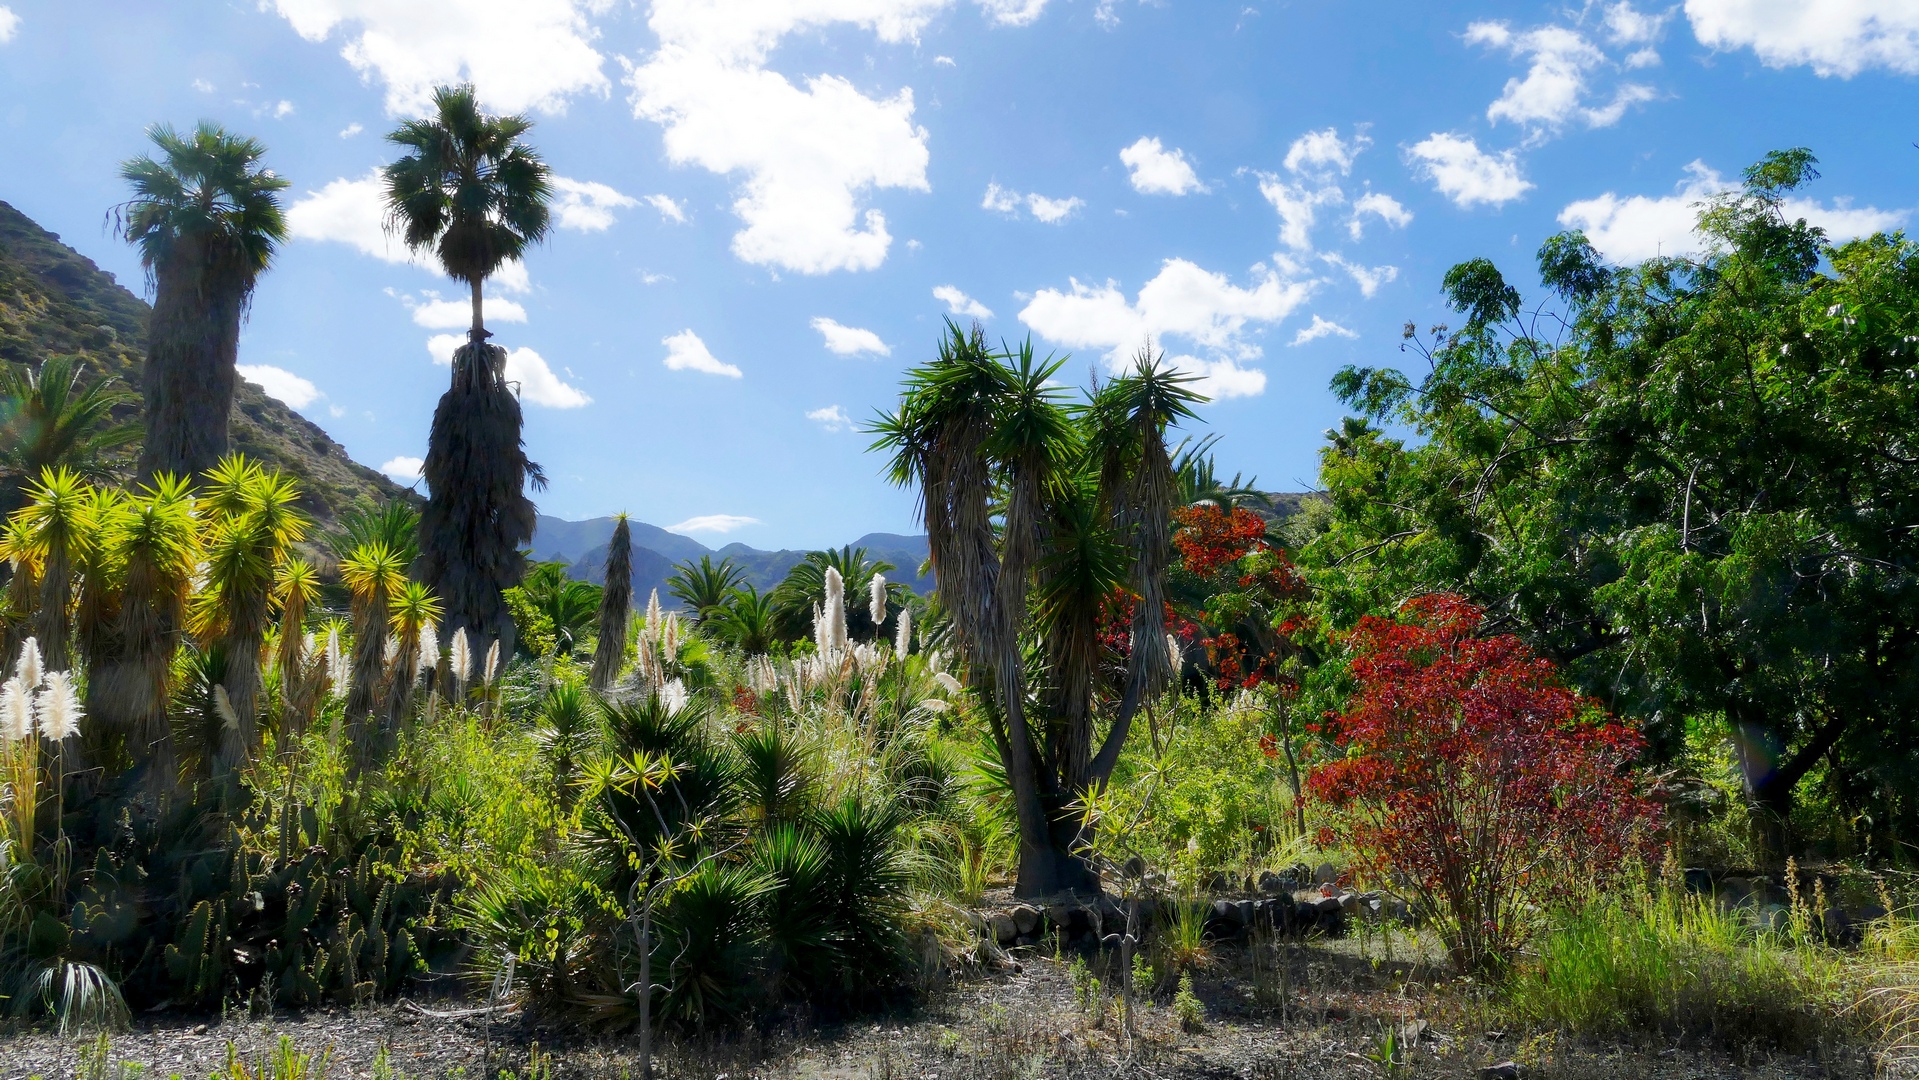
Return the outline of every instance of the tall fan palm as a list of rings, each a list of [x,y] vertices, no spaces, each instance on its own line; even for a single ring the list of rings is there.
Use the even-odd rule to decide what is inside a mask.
[[[186,136],[163,124],[148,130],[161,158],[141,157],[124,162],[120,173],[134,188],[134,197],[117,210],[121,231],[138,248],[155,296],[144,380],[147,438],[139,466],[144,477],[164,471],[191,476],[212,467],[227,451],[231,404],[237,387],[236,364],[240,322],[256,284],[287,232],[279,195],[289,183],[261,165],[265,147],[254,139],[231,134],[215,124],[202,123]]]
[[[898,410],[874,423],[875,448],[892,452],[889,473],[896,483],[918,485],[941,606],[969,675],[987,706],[988,727],[1013,793],[1019,831],[1019,894],[1028,896],[1097,891],[1100,880],[1083,857],[1085,820],[1073,808],[1100,790],[1115,767],[1136,710],[1172,673],[1162,641],[1165,580],[1177,483],[1164,439],[1166,426],[1190,415],[1196,397],[1158,357],[1144,351],[1130,374],[1107,383],[1081,410],[1067,408],[1048,384],[1060,364],[1034,361],[1030,345],[1012,353],[991,351],[977,326],[969,333],[950,323],[935,360],[911,373]],[[1105,605],[1124,595],[1134,602],[1126,675],[1102,745],[1094,753],[1096,680],[1107,659],[1095,633]],[[1048,692],[1030,696],[1026,642],[1041,640]]]
[[[736,587],[745,580],[745,572],[728,556],[716,564],[709,555],[702,555],[697,565],[690,560],[678,564],[666,583],[669,593],[686,604],[700,625],[719,613]]]
[[[624,659],[632,596],[631,533],[627,516],[623,513],[618,516],[614,532],[609,542],[603,586],[600,598],[598,636],[588,681],[593,689],[603,691],[612,686]]]
[[[83,385],[81,363],[78,357],[62,356],[46,359],[37,370],[22,365],[0,364],[0,476],[4,476],[4,486],[0,486],[0,514],[10,513],[21,504],[24,486],[46,468],[64,466],[91,482],[106,478],[109,452],[139,440],[142,431],[136,420],[115,418],[114,411],[135,401],[135,396],[108,377]]]
[[[472,319],[468,342],[454,354],[450,387],[435,410],[423,473],[430,497],[421,521],[421,573],[446,604],[449,631],[464,627],[482,639],[497,638],[510,653],[514,632],[501,592],[519,582],[525,570],[519,550],[533,535],[536,511],[524,494],[527,482],[543,488],[545,475],[525,455],[520,404],[504,378],[505,350],[485,343],[481,288],[488,277],[542,239],[548,230],[549,169],[520,138],[532,125],[524,117],[483,114],[471,85],[437,89],[434,116],[404,123],[387,137],[410,152],[384,170],[389,217],[412,249],[433,252],[449,275],[471,287]]]

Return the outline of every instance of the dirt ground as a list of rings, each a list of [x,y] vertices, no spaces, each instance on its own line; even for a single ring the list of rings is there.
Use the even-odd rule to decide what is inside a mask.
[[[1284,1078],[1473,1077],[1506,1062],[1528,1078],[1870,1078],[1872,1058],[1860,1047],[1789,1055],[1735,1043],[1685,1045],[1662,1040],[1596,1044],[1535,1032],[1501,1032],[1469,992],[1428,965],[1384,960],[1376,946],[1350,940],[1252,950],[1228,949],[1194,981],[1204,1011],[1197,1030],[1183,1030],[1168,986],[1137,1007],[1137,1034],[1122,1038],[1118,1006],[1107,993],[1089,1007],[1084,976],[1077,991],[1070,958],[1026,949],[991,967],[970,969],[898,1002],[891,1011],[850,1022],[812,1025],[793,1018],[769,1030],[669,1045],[656,1057],[656,1076],[708,1080],[1037,1080],[1041,1078]],[[457,1002],[402,1002],[354,1011],[324,1010],[266,1018],[145,1016],[111,1041],[111,1061],[139,1067],[95,1072],[88,1080],[206,1079],[224,1064],[230,1043],[243,1061],[254,1062],[286,1035],[302,1050],[329,1053],[329,1080],[373,1080],[375,1055],[385,1045],[394,1080],[492,1080],[508,1069],[516,1080],[631,1080],[637,1047],[633,1038],[590,1037],[539,1028],[516,1015],[459,1015]],[[30,1031],[0,1036],[0,1080],[62,1080],[77,1076],[83,1040]],[[1088,971],[1116,986],[1116,972],[1096,959]]]

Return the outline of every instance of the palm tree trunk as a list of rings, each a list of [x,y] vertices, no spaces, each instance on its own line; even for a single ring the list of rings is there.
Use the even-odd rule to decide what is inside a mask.
[[[228,452],[230,408],[237,386],[237,345],[246,292],[244,277],[218,256],[202,251],[182,251],[158,268],[143,383],[147,436],[138,467],[143,480],[165,471],[185,477],[203,473]]]
[[[477,344],[482,343],[487,335],[484,329],[482,313],[483,301],[482,291],[483,279],[476,278],[470,283],[471,293],[472,320],[469,338],[470,342]]]

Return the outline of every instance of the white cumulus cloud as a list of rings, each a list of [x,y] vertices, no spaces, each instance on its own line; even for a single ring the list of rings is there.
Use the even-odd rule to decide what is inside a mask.
[[[1316,187],[1305,184],[1291,184],[1276,176],[1267,175],[1260,178],[1259,187],[1262,194],[1278,213],[1281,223],[1279,238],[1284,245],[1297,251],[1312,249],[1312,232],[1316,222],[1319,207],[1338,204],[1344,200],[1343,192],[1335,185]]]
[[[943,285],[933,288],[932,295],[946,305],[950,314],[976,319],[985,320],[993,317],[994,312],[953,285]]]
[[[409,486],[419,481],[423,476],[424,461],[421,457],[401,455],[393,457],[380,466],[379,471],[398,483]]]
[[[806,4],[759,0],[721,6],[687,0],[658,0],[648,18],[660,47],[627,71],[635,116],[661,124],[668,160],[741,177],[733,209],[745,224],[731,245],[736,256],[751,263],[811,274],[876,268],[883,262],[892,239],[881,211],[862,207],[869,191],[891,189],[927,191],[927,132],[914,121],[914,96],[908,87],[889,97],[870,97],[838,74],[807,77],[800,86],[765,66],[772,50],[785,35],[846,22],[868,30],[884,43],[907,43],[950,0],[810,0]],[[1029,4],[1004,6],[1005,21],[1018,21]]]
[[[1171,363],[1202,378],[1197,389],[1216,398],[1254,395],[1264,391],[1266,374],[1245,364],[1262,356],[1262,349],[1249,338],[1254,327],[1278,322],[1292,312],[1310,293],[1310,283],[1288,281],[1269,268],[1254,267],[1254,284],[1243,288],[1184,259],[1168,259],[1130,302],[1115,281],[1091,287],[1072,279],[1068,289],[1039,289],[1018,317],[1038,335],[1069,347],[1103,349],[1110,369],[1124,371],[1132,355],[1149,340],[1181,339],[1209,356],[1183,354],[1170,357]]]
[[[827,432],[834,433],[850,429],[853,423],[851,418],[840,405],[835,404],[806,412],[806,418],[820,424]]]
[[[1344,258],[1334,253],[1325,253],[1320,256],[1323,261],[1347,273],[1359,288],[1363,297],[1372,298],[1380,286],[1397,278],[1398,268],[1391,265],[1368,267]]]
[[[675,223],[683,223],[687,220],[683,205],[663,193],[644,196],[644,201],[655,209],[662,217]]]
[[[1869,69],[1881,68],[1903,74],[1919,74],[1919,5],[1909,0],[1687,0],[1683,8],[1700,43],[1717,50],[1751,49],[1768,67],[1809,66],[1820,76],[1849,78]]]
[[[1391,196],[1381,193],[1367,192],[1353,201],[1353,212],[1348,224],[1349,233],[1356,242],[1363,237],[1365,220],[1368,216],[1375,217],[1391,228],[1397,229],[1406,227],[1413,219],[1412,213]]]
[[[610,88],[587,16],[607,6],[597,0],[270,0],[271,5],[306,40],[319,43],[339,33],[345,41],[340,54],[366,79],[384,84],[387,110],[394,115],[418,115],[430,107],[434,86],[471,81],[488,107],[508,112],[561,110],[570,96],[585,92],[604,93]]]
[[[552,210],[559,227],[589,232],[604,231],[614,223],[614,210],[638,205],[638,200],[623,194],[606,184],[554,176],[549,179],[555,193]]]
[[[668,531],[681,533],[700,532],[727,533],[746,526],[760,524],[759,519],[747,516],[724,514],[696,516],[666,527]]]
[[[1017,214],[1022,198],[1018,193],[1003,188],[995,182],[989,182],[981,202],[981,207],[991,211],[1008,214]]]
[[[1561,225],[1584,232],[1595,248],[1611,262],[1627,265],[1658,256],[1694,256],[1704,249],[1704,240],[1696,230],[1698,213],[1706,201],[1737,186],[1701,161],[1693,161],[1672,194],[1661,196],[1632,195],[1623,197],[1613,192],[1569,204],[1557,217]],[[1788,199],[1781,209],[1789,219],[1802,219],[1821,228],[1835,242],[1899,227],[1908,217],[1907,212],[1853,206],[1841,200],[1831,207],[1809,198]]]
[[[324,396],[311,381],[277,366],[237,364],[234,368],[244,381],[257,385],[269,396],[296,410],[303,408]]]
[[[825,348],[839,356],[851,356],[867,353],[890,356],[890,349],[877,334],[867,329],[845,326],[830,318],[817,317],[811,320],[811,327],[823,336]]]
[[[1319,315],[1315,314],[1310,325],[1299,330],[1291,342],[1291,346],[1299,346],[1318,339],[1331,336],[1353,339],[1359,337],[1356,332],[1337,323],[1325,319]]]
[[[1289,172],[1321,178],[1349,175],[1357,156],[1372,142],[1362,125],[1350,139],[1342,139],[1334,127],[1306,133],[1295,140],[1289,147],[1284,163]]]
[[[668,350],[663,362],[668,369],[694,371],[737,379],[743,377],[743,372],[735,365],[718,360],[693,330],[688,329],[661,340]]]
[[[5,44],[11,41],[17,34],[21,19],[10,8],[0,5],[0,44]]]
[[[1063,199],[1053,199],[1035,193],[1027,195],[1027,205],[1033,216],[1041,222],[1050,223],[1057,223],[1070,216],[1085,205],[1079,197],[1070,197]]]
[[[504,374],[507,382],[517,384],[520,399],[544,407],[563,409],[579,408],[591,403],[593,399],[576,388],[563,382],[540,354],[530,348],[520,347],[508,351]],[[450,366],[455,351],[467,341],[464,334],[442,334],[429,337],[427,348],[435,363]]]
[[[338,133],[340,138],[344,139],[351,138],[360,134],[365,130],[363,125],[357,122],[353,122],[349,124]]]
[[[1120,159],[1128,168],[1130,181],[1135,190],[1144,194],[1163,194],[1176,196],[1207,191],[1181,149],[1166,150],[1158,137],[1142,137],[1119,152]]]
[[[1471,137],[1448,133],[1434,133],[1409,149],[1408,154],[1414,165],[1415,172],[1432,182],[1437,190],[1465,209],[1481,203],[1497,206],[1518,198],[1535,185],[1521,177],[1515,153],[1509,150],[1494,154],[1482,151]]]
[[[415,324],[430,329],[465,329],[471,324],[471,300],[447,299],[432,291],[426,291],[424,300],[416,300],[408,295],[400,298],[408,306]],[[523,323],[528,320],[524,306],[514,301],[500,298],[485,298],[483,316],[488,324],[499,322]]]

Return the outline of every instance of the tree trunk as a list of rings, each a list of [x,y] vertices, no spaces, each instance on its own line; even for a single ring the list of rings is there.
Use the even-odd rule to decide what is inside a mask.
[[[139,464],[140,477],[149,480],[161,471],[188,477],[203,473],[228,452],[230,411],[237,384],[236,360],[240,321],[249,285],[243,273],[212,252],[184,249],[158,267],[147,358],[142,377],[147,433]]]
[[[1850,725],[1844,718],[1829,716],[1800,749],[1787,756],[1777,736],[1765,725],[1750,719],[1738,719],[1735,713],[1738,754],[1750,812],[1759,826],[1766,853],[1781,862],[1793,853],[1790,820],[1795,801],[1795,788],[1821,756],[1829,752]]]

